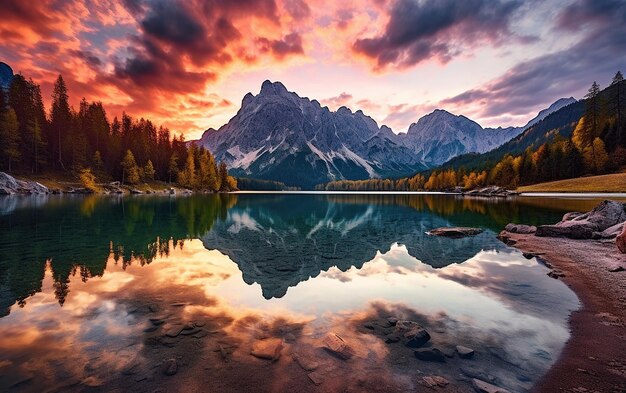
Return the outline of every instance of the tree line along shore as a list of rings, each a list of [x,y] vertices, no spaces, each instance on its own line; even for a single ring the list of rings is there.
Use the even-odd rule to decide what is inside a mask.
[[[218,163],[209,151],[185,142],[184,137],[175,135],[166,127],[158,127],[148,119],[134,119],[125,112],[119,120],[116,116],[111,122],[101,102],[89,102],[83,97],[77,111],[69,105],[67,86],[60,74],[53,87],[51,106],[48,111],[44,106],[40,88],[32,79],[26,79],[22,74],[15,74],[7,90],[0,89],[0,170],[23,177],[35,177],[44,174],[54,179],[74,179],[93,192],[100,191],[99,184],[118,181],[125,185],[134,186],[143,183],[163,182],[190,190],[220,192],[237,190],[236,180],[228,174],[225,163]]]

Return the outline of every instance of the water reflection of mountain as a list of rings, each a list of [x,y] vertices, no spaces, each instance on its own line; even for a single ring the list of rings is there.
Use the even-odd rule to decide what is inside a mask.
[[[443,267],[453,263],[464,262],[483,249],[500,249],[504,247],[489,230],[478,236],[459,239],[452,239],[428,236],[424,233],[432,228],[458,224],[427,209],[418,209],[385,196],[375,199],[350,196],[316,196],[294,195],[268,198],[264,196],[251,195],[241,198],[236,206],[229,210],[226,220],[219,222],[201,239],[207,249],[217,249],[226,254],[238,265],[246,282],[261,284],[264,298],[283,297],[288,288],[335,266],[344,271],[353,266],[360,268],[364,263],[373,259],[378,251],[386,253],[394,242],[405,245],[412,256],[434,267]]]
[[[77,273],[83,280],[103,274],[108,257],[112,255],[115,261],[125,266],[133,259],[142,263],[148,263],[158,255],[168,255],[170,246],[181,246],[185,239],[197,237],[209,231],[216,220],[226,218],[226,210],[236,203],[236,195],[208,195],[179,198],[141,196],[137,198],[73,197],[0,197],[0,296],[0,316],[6,315],[10,306],[16,302],[23,303],[28,297],[41,290],[46,263],[50,261],[57,299],[62,304],[67,294],[69,277]]]
[[[444,195],[258,195],[198,195],[174,198],[159,196],[117,197],[79,196],[1,197],[0,205],[0,316],[5,315],[16,301],[21,304],[30,296],[40,290],[46,264],[50,262],[58,300],[62,304],[67,294],[69,277],[75,275],[86,281],[90,277],[103,275],[108,257],[125,266],[132,260],[148,264],[156,255],[168,255],[170,247],[180,246],[188,238],[202,238],[206,247],[227,253],[238,264],[246,281],[260,283],[265,298],[283,296],[288,288],[335,265],[344,270],[353,265],[359,267],[374,257],[377,251],[386,252],[394,241],[406,245],[410,254],[435,267],[462,262],[483,248],[502,248],[492,235],[510,221],[541,223],[557,221],[562,213],[559,209],[586,210],[555,199],[541,202],[556,201],[560,205],[549,209],[519,201],[470,200]],[[431,228],[445,225],[478,226],[493,230],[477,237],[454,240],[428,237],[423,233]]]

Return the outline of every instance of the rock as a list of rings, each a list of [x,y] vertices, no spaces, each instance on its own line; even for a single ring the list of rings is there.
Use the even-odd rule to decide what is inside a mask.
[[[475,352],[473,349],[463,346],[460,345],[456,346],[456,351],[459,355],[461,358],[468,359],[473,357]]]
[[[615,201],[605,200],[599,204],[589,212],[584,214],[574,213],[566,214],[560,222],[555,225],[542,225],[537,228],[536,235],[543,237],[565,237],[575,239],[591,239],[596,232],[603,232],[610,228],[626,221],[626,212],[623,204]]]
[[[626,253],[626,224],[623,228],[622,232],[616,238],[616,243],[617,247],[621,253]]]
[[[477,392],[480,393],[509,393],[509,391],[507,390],[491,384],[478,379],[472,379],[472,385]]]
[[[566,221],[570,221],[574,219],[583,215],[585,213],[577,212],[567,212],[569,213],[565,213],[562,219],[562,222]]]
[[[415,322],[409,321],[398,321],[395,326],[395,333],[402,337],[404,342],[407,347],[417,348],[425,344],[429,341],[431,337],[428,332]]]
[[[428,235],[435,236],[447,237],[452,238],[459,238],[469,236],[474,236],[479,234],[483,232],[483,230],[479,228],[459,227],[443,227],[441,228],[437,228],[427,232]]]
[[[450,382],[445,378],[440,376],[434,375],[430,376],[426,376],[422,378],[422,380],[423,384],[430,388],[443,387],[447,386]]]
[[[418,349],[414,351],[415,357],[423,361],[438,362],[445,363],[445,355],[439,349],[435,348],[421,348],[423,349]]]
[[[626,269],[622,266],[616,266],[608,269],[609,271],[613,273],[618,272],[626,271]]]
[[[39,182],[19,180],[4,172],[0,172],[0,195],[15,195],[13,194],[42,195],[49,194],[50,190]]]
[[[130,188],[130,193],[133,194],[144,194],[144,192],[138,189],[134,188],[132,188],[131,190]]]
[[[388,317],[387,320],[391,326],[395,326],[397,324],[398,320],[398,318],[394,317]]]
[[[277,360],[280,356],[283,345],[282,339],[278,338],[268,338],[266,339],[258,340],[253,343],[252,348],[250,353],[254,356],[258,358],[272,360]]]
[[[565,275],[562,271],[555,269],[547,273],[548,276],[552,278],[557,279],[561,277],[565,277]]]
[[[400,341],[401,340],[401,336],[395,333],[394,333],[387,335],[385,338],[385,343],[389,344],[392,343],[396,343]]]
[[[171,195],[175,195],[176,194],[176,190],[174,188],[170,188],[169,190],[169,194]]]
[[[586,226],[580,225],[567,226],[567,227],[556,225],[542,225],[537,228],[535,235],[539,237],[565,237],[573,239],[591,239],[594,232],[592,228]]]
[[[519,195],[519,192],[508,190],[501,187],[495,186],[485,187],[480,189],[476,189],[466,192],[465,195],[477,196],[492,197],[505,197]]]
[[[319,362],[317,361],[311,356],[307,354],[295,354],[291,357],[300,365],[300,367],[306,371],[313,371],[319,367]]]
[[[502,230],[497,236],[497,240],[498,239],[507,245],[512,246],[517,243],[517,241],[512,239],[511,238],[506,230]]]
[[[353,349],[339,336],[336,334],[331,332],[326,335],[323,340],[323,345],[326,350],[343,360],[347,360],[353,357],[355,353]]]
[[[612,226],[601,232],[595,232],[592,234],[592,238],[595,239],[611,239],[615,238],[621,234],[624,228],[624,222],[623,222]]]
[[[511,223],[506,225],[505,230],[508,232],[513,233],[526,234],[530,234],[535,233],[537,229],[535,226],[531,226],[519,224],[513,224]]]
[[[162,372],[164,375],[171,376],[176,374],[178,370],[178,366],[177,361],[175,358],[171,358],[167,360],[166,360],[162,367]]]

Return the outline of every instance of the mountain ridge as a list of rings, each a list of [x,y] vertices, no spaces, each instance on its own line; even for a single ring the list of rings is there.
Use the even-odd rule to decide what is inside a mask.
[[[444,163],[457,156],[469,153],[484,153],[500,146],[524,131],[524,127],[484,128],[464,115],[455,115],[443,109],[438,109],[422,117],[410,126],[407,133],[395,134],[387,125],[380,125],[361,110],[353,111],[344,105],[333,111],[319,102],[290,91],[280,81],[272,82],[266,79],[257,95],[250,93],[244,94],[240,109],[227,123],[216,130],[212,128],[207,129],[199,140],[191,141],[210,150],[218,160],[226,162],[233,175],[282,182],[290,186],[311,188],[318,184],[336,180],[357,180],[406,176]],[[548,111],[559,106],[561,99],[537,115],[547,117]]]

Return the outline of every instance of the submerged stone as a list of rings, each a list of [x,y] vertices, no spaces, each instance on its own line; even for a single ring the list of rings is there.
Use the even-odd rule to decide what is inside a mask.
[[[347,360],[353,357],[355,353],[352,347],[349,346],[341,337],[336,334],[331,332],[326,335],[323,340],[323,345],[325,349],[340,359]]]
[[[253,343],[252,348],[250,353],[254,356],[258,358],[272,360],[277,360],[280,356],[283,344],[282,339],[276,338],[268,338],[266,339],[258,340]]]
[[[427,234],[433,236],[437,236],[453,238],[460,238],[468,236],[474,236],[479,234],[483,232],[483,230],[479,228],[461,227],[441,227],[428,231]]]
[[[472,379],[472,384],[475,390],[479,393],[511,393],[507,390],[478,379]]]
[[[465,359],[472,358],[474,355],[474,350],[470,348],[464,346],[458,345],[457,347],[456,345],[456,350],[460,357]]]
[[[423,361],[438,362],[445,363],[445,355],[439,349],[435,348],[424,348],[422,349],[418,349],[414,351],[415,357]]]

